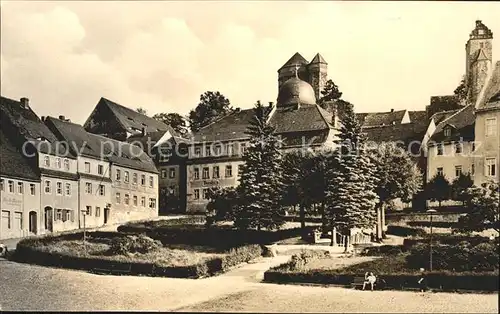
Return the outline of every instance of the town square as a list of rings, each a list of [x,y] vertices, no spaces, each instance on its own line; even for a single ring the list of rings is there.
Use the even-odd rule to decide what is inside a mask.
[[[498,313],[500,204],[500,56],[496,37],[500,31],[499,2],[220,1],[1,1],[0,202],[0,311],[53,312],[84,311],[277,312]]]

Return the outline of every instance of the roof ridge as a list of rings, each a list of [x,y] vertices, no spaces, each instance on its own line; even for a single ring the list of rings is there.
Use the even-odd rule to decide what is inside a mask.
[[[320,114],[320,115],[327,125],[329,127],[331,127],[333,123],[332,121],[328,121],[326,117],[325,118],[325,113],[327,113],[327,111],[318,105],[316,103],[316,108]]]
[[[439,125],[435,127],[437,128],[440,124],[445,125],[446,122],[460,113],[470,106],[472,106],[472,104],[468,104],[470,105],[467,105],[460,109],[456,112],[450,116],[446,118],[438,124]]]

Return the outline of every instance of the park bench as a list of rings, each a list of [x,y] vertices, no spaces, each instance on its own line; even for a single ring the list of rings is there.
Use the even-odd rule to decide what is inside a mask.
[[[110,267],[102,268],[93,268],[93,272],[97,274],[111,274],[116,275],[129,274],[131,271],[131,264],[111,264]]]
[[[355,276],[351,284],[351,287],[355,289],[359,286],[362,287],[365,281],[365,278],[362,276]]]

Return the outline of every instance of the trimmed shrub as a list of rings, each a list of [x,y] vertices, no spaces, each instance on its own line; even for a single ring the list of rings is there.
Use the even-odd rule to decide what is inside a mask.
[[[132,253],[141,253],[143,254],[159,250],[162,246],[161,242],[153,239],[144,235],[128,235],[121,238],[115,238],[111,240],[110,245],[109,253],[113,255],[124,255]]]
[[[444,221],[433,221],[432,224],[428,221],[408,221],[406,224],[413,227],[432,227],[430,226],[437,228],[454,228],[458,226],[458,222]]]
[[[437,243],[445,245],[457,245],[461,242],[465,241],[469,243],[474,246],[481,243],[493,243],[488,237],[478,236],[459,235],[453,234],[433,234],[432,239],[433,243]],[[426,234],[425,236],[418,238],[404,239],[403,245],[407,247],[411,247],[419,243],[428,245],[430,241],[430,235]],[[494,240],[498,242],[498,239]]]
[[[419,228],[415,228],[402,226],[392,225],[388,225],[387,228],[386,234],[388,234],[405,237],[412,236],[422,236],[426,234],[425,230]]]
[[[317,259],[330,257],[330,253],[326,251],[308,250],[302,250],[300,253],[292,255],[292,256],[289,262],[280,265],[270,269],[278,269],[288,271],[293,271],[305,269],[306,265],[312,260]]]
[[[368,256],[373,256],[396,255],[401,254],[401,253],[406,251],[406,248],[402,245],[384,245],[380,246],[377,246],[367,247],[362,250],[361,255]]]

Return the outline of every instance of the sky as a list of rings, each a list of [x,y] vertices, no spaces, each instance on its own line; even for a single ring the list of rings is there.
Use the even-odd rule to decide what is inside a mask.
[[[234,107],[251,108],[257,100],[275,102],[277,95],[277,70],[297,51],[310,61],[318,51],[328,63],[328,75],[340,88],[344,99],[354,104],[356,112],[388,111],[392,109],[424,110],[431,96],[452,94],[465,71],[465,44],[478,18],[500,37],[500,2],[399,2],[239,1],[151,1],[1,1],[1,96],[16,99],[28,96],[31,106],[39,116],[65,116],[78,123],[84,122],[102,96],[131,108],[143,107],[150,115],[160,112],[175,112],[185,115],[198,104],[200,94],[206,91],[219,91],[229,99]],[[500,60],[500,45],[493,41],[493,60]]]

